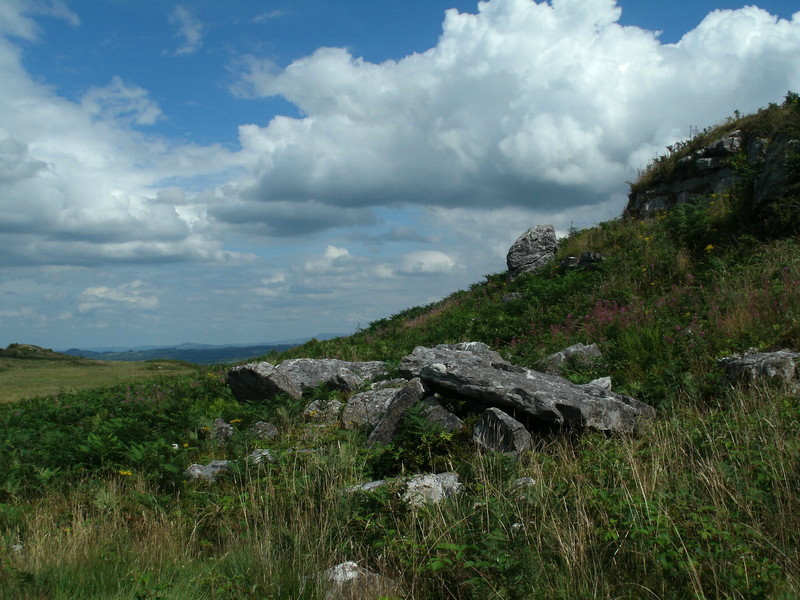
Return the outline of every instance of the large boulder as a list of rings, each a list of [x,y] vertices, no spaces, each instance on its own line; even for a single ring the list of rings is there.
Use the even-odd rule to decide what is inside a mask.
[[[632,433],[637,431],[640,420],[656,416],[652,407],[631,397],[615,393],[598,386],[578,386],[558,376],[541,373],[504,362],[495,362],[478,355],[462,352],[452,352],[449,357],[440,352],[438,362],[430,363],[421,369],[420,378],[425,385],[434,391],[478,402],[486,406],[517,413],[517,418],[524,417],[542,424],[584,427],[610,432]]]
[[[360,386],[364,380],[370,380],[388,374],[385,364],[380,361],[354,362],[337,359],[318,359],[301,358],[286,360],[280,363],[275,369],[284,374],[300,388],[314,388],[324,383],[340,389],[353,390]]]
[[[229,370],[226,376],[226,380],[233,394],[239,401],[248,402],[261,402],[272,399],[279,394],[285,394],[294,399],[299,399],[302,394],[301,388],[282,371],[277,370],[275,366],[267,362],[259,362],[234,367]]]
[[[508,276],[513,279],[524,273],[532,272],[551,262],[555,254],[557,246],[556,234],[553,225],[538,225],[529,229],[518,238],[508,251],[507,258]]]
[[[490,451],[508,453],[518,453],[532,448],[532,437],[523,424],[499,409],[493,407],[485,410],[480,419],[476,424],[473,431],[473,441],[483,448]]]
[[[402,358],[398,368],[399,373],[408,379],[419,377],[422,370],[427,365],[445,360],[456,360],[460,357],[479,357],[486,360],[491,364],[508,364],[501,355],[482,342],[464,342],[455,344],[442,344],[432,348],[420,346],[414,348],[412,353]]]

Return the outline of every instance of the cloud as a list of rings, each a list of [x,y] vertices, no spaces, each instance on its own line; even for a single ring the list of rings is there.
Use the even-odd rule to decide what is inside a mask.
[[[13,35],[31,41],[37,38],[40,30],[38,24],[30,17],[35,16],[47,16],[62,19],[74,26],[80,25],[80,18],[61,0],[3,0],[0,4],[0,35]]]
[[[399,273],[405,275],[438,275],[449,274],[462,268],[447,254],[443,252],[434,250],[427,250],[423,251],[417,251],[410,253],[403,258],[401,266],[398,270]]]
[[[182,5],[178,5],[170,16],[170,22],[178,26],[178,33],[177,35],[184,38],[184,42],[174,53],[175,56],[187,55],[192,54],[198,50],[202,46],[204,29],[203,23],[188,9]]]
[[[95,119],[106,120],[115,120],[134,123],[138,125],[153,125],[161,116],[161,110],[155,102],[150,99],[147,91],[140,87],[126,84],[120,77],[114,76],[110,84],[103,87],[92,87],[83,96],[81,104],[85,111]]]
[[[800,13],[790,21],[779,20],[757,7],[714,12],[676,44],[660,44],[656,33],[617,24],[621,9],[611,0],[555,0],[549,3],[526,0],[495,0],[479,3],[477,15],[447,10],[439,43],[428,51],[377,64],[366,61],[341,48],[321,48],[281,69],[270,61],[249,57],[239,63],[240,76],[231,91],[250,97],[281,96],[296,105],[303,118],[275,117],[267,126],[245,125],[239,129],[243,151],[253,157],[251,177],[239,183],[243,202],[309,202],[342,207],[408,206],[413,205],[477,208],[519,206],[546,212],[601,204],[624,191],[626,181],[661,148],[688,133],[689,125],[713,123],[736,109],[747,111],[781,98],[787,89],[800,87]]]
[[[252,18],[253,23],[261,24],[269,22],[280,18],[286,15],[287,11],[277,9],[267,12],[261,13]]]
[[[93,311],[107,309],[115,309],[121,307],[128,309],[152,310],[159,306],[159,297],[146,289],[144,281],[136,280],[114,288],[103,286],[91,287],[82,291],[79,297],[81,301],[78,305],[78,312],[83,314]]]

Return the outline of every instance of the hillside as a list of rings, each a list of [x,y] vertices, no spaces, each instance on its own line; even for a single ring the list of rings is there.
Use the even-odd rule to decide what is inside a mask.
[[[58,395],[0,406],[0,539],[7,557],[0,565],[0,598],[345,598],[558,599],[590,598],[737,599],[800,598],[800,402],[796,382],[772,379],[741,384],[723,379],[718,359],[751,350],[800,349],[800,240],[797,235],[800,186],[800,98],[790,93],[782,104],[724,121],[655,161],[632,185],[630,206],[624,217],[571,233],[559,243],[554,259],[540,270],[511,279],[503,271],[431,305],[412,308],[373,323],[350,337],[312,342],[267,357],[264,373],[290,373],[278,363],[297,357],[385,361],[389,379],[374,389],[362,380],[338,388],[328,385],[246,397],[229,388],[231,372],[221,366],[188,376]],[[528,379],[548,355],[577,343],[596,344],[603,356],[591,363],[573,365],[560,374],[578,385],[609,376],[613,390],[654,406],[657,416],[626,432],[555,426],[532,430],[532,442],[517,454],[479,450],[473,436],[478,423],[467,399],[441,392],[437,400],[464,421],[450,430],[430,422],[421,403],[407,407],[389,444],[371,444],[376,427],[353,426],[343,416],[365,390],[377,393],[407,368],[403,358],[417,346],[480,341],[501,353],[500,370]],[[417,505],[407,496],[409,475],[444,473],[460,483],[460,494]],[[738,176],[711,194],[696,192],[697,161],[712,159]],[[347,594],[335,596],[326,584],[334,564],[359,575]],[[758,193],[775,168],[783,170],[770,198]],[[738,146],[725,143],[727,155],[707,154],[735,132]],[[661,208],[642,210],[641,198],[663,198]],[[777,147],[783,148],[780,159],[760,160]],[[593,260],[574,260],[589,251]]]

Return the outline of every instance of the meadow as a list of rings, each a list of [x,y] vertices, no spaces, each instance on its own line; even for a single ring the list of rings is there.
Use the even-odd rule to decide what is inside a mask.
[[[375,322],[350,337],[319,341],[264,358],[273,362],[297,356],[386,361],[391,368],[417,345],[483,340],[514,363],[534,368],[546,355],[575,343],[598,343],[604,355],[600,363],[564,374],[577,384],[610,374],[615,389],[654,405],[659,416],[635,436],[557,430],[538,436],[535,451],[516,457],[478,451],[468,428],[447,434],[410,412],[397,439],[389,446],[366,448],[366,433],[304,423],[301,409],[313,398],[349,399],[346,393],[320,387],[302,402],[283,397],[269,403],[239,403],[226,386],[221,365],[188,374],[24,399],[0,405],[0,599],[245,599],[322,598],[319,571],[350,559],[399,583],[397,597],[420,599],[792,599],[800,596],[800,394],[790,383],[768,381],[736,386],[722,378],[717,359],[750,349],[800,348],[800,249],[792,198],[780,200],[778,219],[767,225],[751,217],[746,183],[737,190],[685,204],[649,220],[613,220],[562,239],[553,266],[511,281],[499,272],[434,304],[410,309]],[[438,471],[456,471],[466,489],[457,498],[415,509],[402,501],[392,486],[373,492],[343,493],[348,486],[379,478]],[[240,459],[233,471],[213,483],[186,480],[187,465],[221,458]],[[563,270],[558,261],[584,251],[602,252],[606,258],[595,269]],[[775,126],[800,128],[800,107],[789,102],[772,108]],[[259,420],[274,423],[280,434],[270,441],[259,440],[249,428]],[[255,449],[267,447],[277,459],[258,466],[240,460]],[[228,442],[213,438],[213,423],[218,417],[237,430]],[[533,478],[528,488],[513,485],[520,476]]]

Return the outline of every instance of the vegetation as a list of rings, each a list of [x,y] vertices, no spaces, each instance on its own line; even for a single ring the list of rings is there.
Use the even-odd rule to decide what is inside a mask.
[[[0,349],[0,403],[25,398],[100,387],[125,382],[131,382],[173,375],[190,374],[197,370],[198,366],[175,360],[152,360],[141,362],[109,362],[90,360],[59,353],[33,345],[11,344],[5,349]]]
[[[318,598],[315,573],[348,559],[400,581],[408,598],[545,599],[605,598],[792,599],[800,596],[800,402],[796,390],[773,382],[735,389],[720,380],[717,358],[749,349],[800,348],[800,243],[790,228],[768,229],[750,217],[746,189],[680,206],[649,221],[616,220],[570,234],[561,244],[557,259],[587,251],[602,252],[607,258],[594,270],[562,270],[556,265],[509,282],[501,273],[439,302],[379,320],[348,338],[311,342],[269,360],[300,356],[397,361],[416,345],[484,340],[515,363],[534,367],[545,355],[577,342],[600,344],[604,360],[589,370],[566,373],[575,382],[610,374],[616,388],[653,404],[661,415],[639,437],[549,433],[539,439],[537,450],[519,459],[475,451],[468,432],[447,434],[424,424],[412,410],[397,443],[375,451],[364,448],[365,433],[302,424],[299,403],[285,398],[271,404],[241,404],[232,397],[217,368],[187,376],[24,400],[0,406],[0,582],[0,598],[181,598]],[[401,502],[392,489],[345,494],[345,487],[383,476],[414,472],[418,469],[457,471],[468,490],[457,499],[415,510]],[[280,437],[267,443],[277,460],[258,467],[244,463],[213,484],[186,481],[182,474],[188,463],[240,458],[264,444],[247,431],[259,419],[279,425]],[[211,434],[216,417],[238,426],[232,441],[220,443]],[[513,486],[517,477],[531,477],[536,484],[521,489]],[[319,389],[317,399],[342,393]]]

